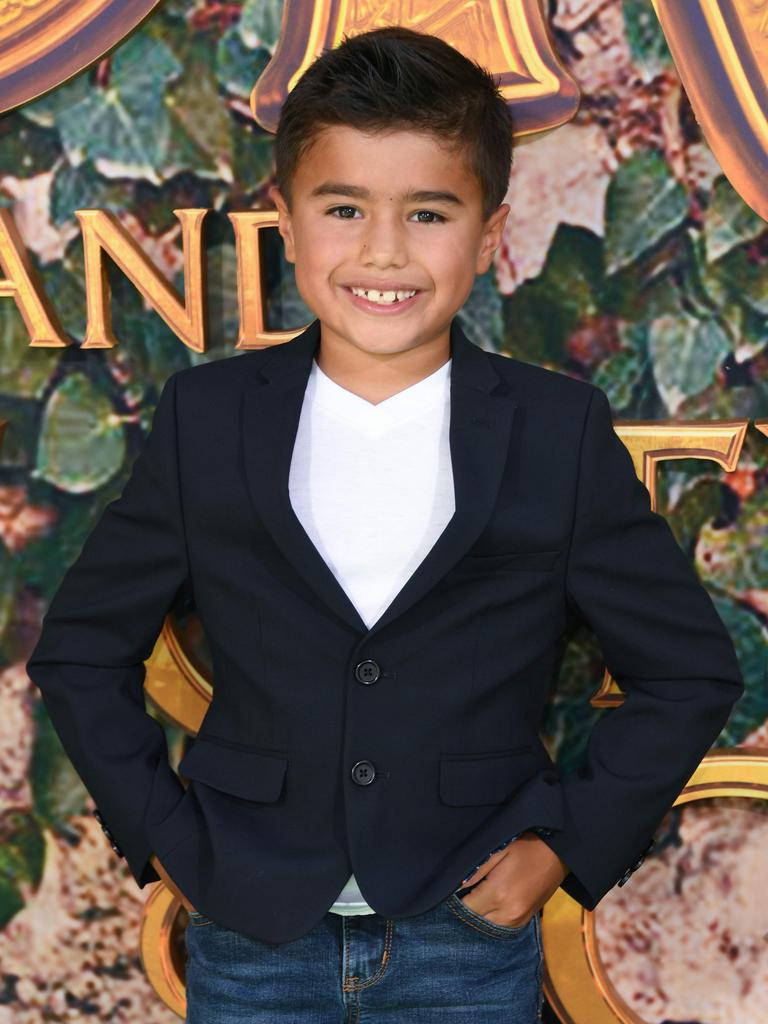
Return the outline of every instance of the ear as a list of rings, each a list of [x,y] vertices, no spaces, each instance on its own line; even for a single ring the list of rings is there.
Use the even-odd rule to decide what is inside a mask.
[[[476,266],[476,274],[483,274],[488,270],[492,262],[494,254],[501,244],[505,224],[511,208],[509,204],[504,203],[497,208],[486,221],[483,232],[481,248],[478,254]]]
[[[283,239],[286,258],[289,262],[295,263],[295,251],[293,235],[292,218],[283,194],[277,185],[272,185],[268,190],[268,195],[275,205],[278,211],[278,229]]]

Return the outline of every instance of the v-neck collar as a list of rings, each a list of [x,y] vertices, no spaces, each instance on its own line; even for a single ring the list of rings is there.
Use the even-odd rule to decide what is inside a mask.
[[[313,359],[307,387],[312,389],[312,397],[318,407],[344,419],[365,426],[389,426],[409,418],[416,413],[424,412],[434,404],[445,401],[450,377],[451,358],[427,376],[378,403],[372,403],[337,383],[321,369],[316,359]]]

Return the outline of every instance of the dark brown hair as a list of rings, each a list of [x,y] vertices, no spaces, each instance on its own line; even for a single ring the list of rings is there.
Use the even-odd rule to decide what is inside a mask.
[[[487,219],[505,198],[512,164],[513,118],[492,74],[440,38],[401,26],[389,26],[345,38],[338,47],[326,50],[307,68],[283,103],[275,139],[275,167],[277,183],[290,209],[292,179],[299,162],[323,128],[343,124],[363,131],[414,130],[429,133],[463,154],[468,169],[479,179],[483,197],[483,220]]]

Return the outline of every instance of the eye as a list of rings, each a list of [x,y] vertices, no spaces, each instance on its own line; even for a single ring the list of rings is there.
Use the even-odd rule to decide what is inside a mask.
[[[337,206],[332,208],[327,211],[327,215],[335,215],[339,213],[338,219],[353,219],[354,212],[357,208],[353,206],[346,205],[344,206]],[[442,215],[430,210],[419,210],[414,212],[418,216],[425,214],[429,217],[437,219],[435,220],[420,220],[419,223],[427,224],[434,223],[443,223],[447,219]],[[339,211],[353,211],[353,216],[349,217],[345,215],[341,215]]]
[[[337,211],[344,210],[350,210],[354,211],[356,208],[352,206],[338,206],[328,210],[326,214],[331,215]],[[350,219],[352,218],[346,217],[339,218],[340,219]]]
[[[437,221],[420,221],[420,223],[438,223],[445,222],[446,218],[444,216],[437,213],[433,211],[425,210],[420,210],[415,212],[418,214],[427,214],[428,216],[437,218]]]

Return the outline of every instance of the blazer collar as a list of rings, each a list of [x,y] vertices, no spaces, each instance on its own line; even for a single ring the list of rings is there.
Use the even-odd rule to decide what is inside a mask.
[[[517,403],[486,352],[467,339],[455,316],[450,327],[451,361],[449,439],[455,491],[455,511],[436,542],[370,630],[297,518],[289,497],[289,471],[306,385],[320,339],[320,322],[316,319],[289,342],[274,344],[245,386],[242,424],[245,473],[254,509],[289,563],[328,608],[359,633],[371,637],[410,608],[435,585],[475,542],[491,516],[505,466],[512,422]]]

